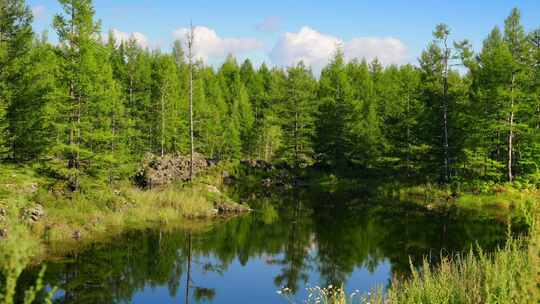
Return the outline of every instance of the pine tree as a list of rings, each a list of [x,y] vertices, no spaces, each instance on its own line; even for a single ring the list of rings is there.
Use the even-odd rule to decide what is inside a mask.
[[[13,138],[9,131],[10,126],[8,120],[8,108],[15,102],[20,101],[22,97],[20,95],[25,92],[20,90],[23,84],[20,80],[27,69],[28,58],[32,42],[33,36],[31,25],[33,18],[29,7],[26,5],[24,0],[0,0],[0,158],[4,158],[12,156],[13,144]],[[10,129],[14,129],[13,124]]]
[[[286,99],[286,93],[287,77],[285,71],[279,68],[274,68],[270,71],[264,63],[258,72],[262,81],[265,93],[262,98],[260,105],[263,118],[261,124],[259,134],[259,154],[265,161],[271,161],[277,156],[278,152],[281,148],[283,135],[279,115],[279,107]]]
[[[56,82],[59,75],[58,59],[55,53],[54,47],[47,42],[46,34],[43,38],[35,40],[29,53],[19,59],[24,59],[19,70],[17,85],[13,90],[13,99],[8,110],[8,115],[13,153],[13,158],[18,161],[38,160],[48,154],[50,149],[55,143],[56,136],[55,131],[55,119],[57,115],[57,107],[55,103],[55,89],[60,85]]]
[[[130,39],[124,49],[125,53],[125,76],[122,82],[124,90],[124,94],[127,119],[127,143],[130,153],[137,159],[154,150],[152,144],[153,140],[158,136],[152,104],[152,60],[150,54],[139,47],[134,39]]]
[[[173,132],[176,134],[173,145],[173,151],[176,153],[187,153],[189,146],[189,128],[187,116],[189,109],[189,67],[185,60],[185,53],[182,47],[182,43],[180,40],[176,40],[173,45],[172,55],[176,64],[177,70],[178,99],[175,104],[175,114],[177,121],[175,125],[177,129]]]
[[[527,127],[527,131],[524,140],[524,147],[521,151],[521,164],[523,173],[528,175],[528,179],[532,180],[536,184],[540,183],[540,29],[536,29],[528,34],[528,42],[531,49],[531,55],[528,59],[528,66],[531,70],[529,74],[529,79],[527,79],[527,89],[529,101],[523,114],[526,115]]]
[[[179,93],[177,66],[173,56],[169,55],[157,53],[154,58],[153,74],[152,79],[154,80],[153,87],[153,93],[154,107],[156,115],[156,123],[159,135],[158,137],[159,141],[157,152],[162,156],[166,154],[175,152],[177,148],[175,145],[180,142],[180,134],[178,134],[182,121],[178,111]]]
[[[287,69],[287,82],[286,97],[280,108],[279,113],[283,133],[282,148],[283,157],[286,162],[294,168],[298,168],[304,165],[312,163],[313,155],[312,138],[314,134],[314,112],[316,108],[316,82],[312,75],[311,71],[301,62],[294,67]]]
[[[511,57],[509,68],[510,80],[508,91],[509,106],[508,115],[507,157],[507,176],[509,181],[512,181],[514,177],[514,168],[516,164],[514,157],[517,142],[516,139],[523,131],[516,128],[516,123],[522,117],[517,117],[524,98],[525,93],[523,89],[527,71],[525,58],[529,50],[524,29],[520,22],[520,13],[516,7],[505,21],[504,37],[503,38],[509,50]]]
[[[113,78],[112,69],[108,61],[109,55],[107,48],[99,42],[99,23],[93,22],[94,12],[91,1],[87,0],[60,0],[64,13],[55,16],[54,23],[61,45],[62,93],[61,100],[65,104],[63,116],[64,124],[61,129],[66,131],[63,149],[64,155],[67,160],[67,176],[70,186],[74,190],[80,189],[81,177],[85,174],[95,177],[102,176],[103,169],[111,166],[114,160],[111,147],[114,141],[113,120],[114,112],[118,113],[119,101],[119,87]]]
[[[453,136],[456,131],[452,128],[457,125],[452,119],[456,102],[449,92],[454,89],[451,86],[450,79],[454,72],[452,68],[455,64],[460,55],[456,47],[450,46],[449,38],[450,34],[450,30],[448,26],[444,24],[439,24],[436,28],[433,34],[434,40],[422,54],[420,59],[421,77],[422,86],[421,91],[422,98],[425,105],[424,117],[421,118],[423,126],[423,141],[430,147],[432,156],[425,160],[428,171],[436,172],[438,167],[441,173],[439,179],[444,182],[449,182],[455,170],[453,164],[456,160],[459,149],[455,143]]]
[[[111,157],[109,172],[109,183],[113,184],[115,180],[129,177],[134,169],[134,161],[133,156],[129,151],[130,120],[127,111],[127,102],[126,91],[124,86],[124,80],[126,76],[125,51],[125,44],[122,42],[118,43],[111,30],[108,38],[107,47],[109,62],[112,69],[114,79],[118,87],[118,97],[112,100],[113,103],[110,114],[111,118]]]
[[[502,172],[498,172],[503,165],[505,157],[503,152],[505,146],[503,137],[507,127],[505,110],[508,109],[506,99],[503,93],[506,89],[508,79],[506,71],[508,70],[511,55],[503,40],[501,32],[498,28],[494,28],[484,43],[482,51],[478,57],[478,64],[473,67],[473,96],[475,100],[473,111],[475,115],[470,119],[475,121],[474,125],[475,131],[471,132],[471,138],[474,149],[469,152],[477,155],[477,163],[483,159],[480,154],[484,155],[484,163],[480,166],[476,165],[478,168],[476,175],[480,175],[493,178],[499,180]]]
[[[240,76],[246,89],[249,101],[253,114],[253,121],[249,135],[245,136],[245,145],[247,154],[253,156],[257,156],[258,146],[260,144],[258,141],[257,134],[261,134],[263,132],[265,108],[264,102],[265,98],[263,80],[259,74],[254,69],[250,60],[246,59],[240,68]]]
[[[233,153],[232,157],[240,157],[240,153],[244,156],[250,156],[250,138],[254,121],[253,112],[246,88],[242,82],[240,74],[240,70],[235,59],[229,55],[225,62],[221,67],[218,73],[224,98],[229,108],[229,116],[231,121],[228,123],[230,130],[231,141],[229,151]],[[239,138],[235,138],[238,134]],[[236,146],[240,143],[240,147]]]
[[[394,150],[397,154],[404,169],[408,177],[419,171],[418,163],[425,153],[424,148],[420,140],[419,119],[420,115],[423,111],[422,104],[419,99],[420,75],[418,70],[411,65],[405,65],[400,68],[400,87],[399,89],[400,93],[398,98],[401,109],[396,119],[395,132],[391,137],[394,141]]]
[[[338,50],[330,64],[324,68],[320,76],[318,97],[320,103],[317,116],[315,141],[317,157],[319,161],[328,166],[336,168],[344,168],[348,158],[348,153],[350,149],[347,126],[350,120],[353,107],[352,99],[353,95],[347,74],[342,51]]]
[[[195,132],[199,150],[205,155],[211,158],[220,159],[224,158],[227,153],[224,148],[227,144],[228,138],[225,137],[228,108],[222,95],[219,81],[216,76],[212,68],[208,67],[200,69],[197,78],[199,81],[196,87],[201,88],[197,99],[199,101],[195,108],[195,119],[197,123]]]

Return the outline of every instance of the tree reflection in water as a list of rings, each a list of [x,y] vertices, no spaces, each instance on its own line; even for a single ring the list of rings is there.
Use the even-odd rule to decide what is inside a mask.
[[[137,295],[153,296],[148,291],[165,287],[172,303],[181,299],[187,302],[215,302],[237,283],[239,275],[248,276],[254,282],[273,282],[270,289],[256,292],[275,296],[275,290],[286,287],[296,294],[308,284],[337,285],[345,283],[353,287],[360,283],[348,280],[355,271],[364,270],[373,272],[384,263],[390,264],[392,275],[407,276],[409,269],[409,259],[418,266],[424,256],[430,255],[432,264],[437,262],[441,252],[452,253],[468,249],[477,243],[484,248],[491,249],[503,243],[506,233],[506,225],[486,216],[451,212],[442,214],[431,212],[396,202],[377,207],[371,202],[351,202],[338,193],[293,192],[289,194],[258,199],[258,212],[216,225],[208,232],[176,231],[170,232],[151,230],[127,232],[108,244],[94,244],[82,252],[71,254],[62,259],[48,262],[45,283],[61,288],[54,303],[131,303]],[[25,271],[19,284],[21,291],[35,281],[40,265]],[[260,271],[261,263],[272,270],[270,274]],[[182,281],[186,287],[181,291]],[[249,300],[239,295],[238,299]],[[387,285],[391,278],[387,276]],[[232,267],[236,263],[240,266]]]

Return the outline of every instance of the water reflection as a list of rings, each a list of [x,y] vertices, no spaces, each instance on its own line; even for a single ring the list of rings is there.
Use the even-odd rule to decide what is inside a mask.
[[[441,252],[452,253],[464,250],[477,243],[485,248],[494,248],[502,243],[506,234],[505,224],[491,218],[474,214],[428,213],[400,202],[387,204],[383,207],[373,208],[371,203],[336,203],[343,199],[330,194],[296,192],[289,195],[259,199],[258,212],[217,225],[209,231],[202,233],[179,231],[168,232],[151,230],[129,232],[117,238],[111,244],[96,244],[81,253],[74,253],[59,261],[49,261],[45,279],[46,284],[61,287],[54,303],[236,303],[245,302],[268,303],[284,302],[275,291],[287,286],[298,299],[305,297],[305,287],[309,285],[338,285],[343,283],[349,289],[367,290],[377,285],[389,285],[392,276],[406,276],[409,269],[409,256],[414,264],[419,264],[425,255],[430,255],[431,263],[437,263]],[[23,287],[34,281],[38,267],[25,272],[20,282]]]

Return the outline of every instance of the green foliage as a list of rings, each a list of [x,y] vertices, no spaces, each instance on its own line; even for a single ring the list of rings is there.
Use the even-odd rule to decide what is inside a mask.
[[[301,167],[317,165],[335,173],[359,176],[393,176],[404,180],[418,182],[486,181],[503,182],[511,177],[537,185],[540,174],[540,80],[540,31],[526,32],[520,22],[520,14],[516,8],[507,19],[503,31],[496,28],[488,35],[480,52],[475,55],[467,40],[451,44],[451,28],[443,23],[435,28],[432,41],[420,56],[419,65],[384,66],[378,61],[352,60],[347,62],[340,48],[317,80],[303,63],[287,68],[268,68],[264,63],[257,70],[248,59],[240,64],[231,56],[216,70],[200,61],[194,64],[194,128],[195,150],[212,159],[259,159]],[[188,113],[189,73],[182,41],[176,41],[170,53],[142,49],[134,38],[119,40],[111,31],[105,44],[100,37],[100,23],[95,21],[92,0],[60,0],[64,12],[55,16],[54,27],[61,43],[52,46],[45,36],[35,39],[30,26],[31,13],[22,0],[3,0],[0,12],[4,17],[1,24],[0,64],[7,67],[0,71],[0,154],[21,163],[45,162],[50,175],[63,180],[75,191],[86,179],[113,184],[132,176],[137,165],[146,153],[164,154],[187,153],[189,149]],[[459,74],[457,65],[464,65],[469,73]]]
[[[31,258],[36,252],[38,248],[38,243],[36,239],[28,235],[28,231],[19,225],[13,225],[8,238],[4,239],[0,245],[0,272],[3,279],[2,286],[0,289],[0,300],[5,304],[19,303],[15,301],[17,282],[21,274],[29,263]],[[23,301],[20,303],[28,304],[32,304],[40,292],[44,291],[43,277],[46,269],[44,266],[39,274],[34,286],[32,286],[25,290]],[[43,303],[52,303],[52,298],[56,292],[56,288],[51,288],[43,299]]]
[[[295,67],[287,69],[287,81],[285,91],[288,97],[279,105],[278,110],[282,135],[281,157],[290,165],[294,167],[299,167],[313,162],[313,147],[312,140],[314,133],[314,115],[316,108],[315,98],[316,82],[310,71],[302,62]]]
[[[24,99],[22,87],[27,84],[20,76],[28,69],[28,58],[31,47],[33,36],[31,25],[33,20],[30,8],[26,4],[24,0],[2,0],[0,3],[0,158],[3,159],[13,156],[13,152],[11,147],[12,136],[10,132],[9,109],[12,105],[18,103]]]
[[[414,184],[437,181],[447,184],[446,188],[418,187],[414,190],[428,198],[448,198],[464,190],[477,193],[496,194],[495,198],[474,198],[482,208],[491,204],[507,209],[531,203],[526,191],[540,186],[540,30],[526,32],[521,23],[519,10],[514,9],[504,23],[504,29],[494,28],[485,40],[479,53],[475,54],[467,41],[450,43],[451,28],[444,24],[436,25],[432,40],[420,57],[418,65],[384,66],[378,61],[347,60],[340,48],[318,78],[302,62],[287,68],[268,68],[264,63],[257,70],[248,59],[240,64],[230,55],[217,70],[199,60],[193,66],[194,128],[195,150],[212,159],[236,162],[243,159],[260,159],[270,162],[282,162],[295,169],[313,166],[331,171],[321,187],[335,193],[339,187],[355,190],[361,183],[348,177],[387,176]],[[16,190],[0,188],[0,197],[18,210],[36,202],[53,207],[50,219],[62,223],[55,233],[64,237],[93,217],[103,219],[106,227],[134,222],[140,218],[170,223],[178,215],[211,214],[215,204],[228,200],[225,196],[209,193],[202,184],[184,185],[162,191],[139,191],[125,185],[146,153],[164,154],[187,153],[189,145],[188,124],[189,71],[181,41],[176,41],[170,53],[141,48],[134,37],[124,42],[110,33],[104,44],[91,0],[59,0],[62,11],[55,16],[53,24],[60,43],[52,45],[44,33],[40,38],[32,32],[32,12],[23,0],[0,0],[0,160],[15,162],[14,167],[3,166],[0,180],[17,184]],[[505,285],[507,277],[520,275],[502,268],[505,280],[493,278],[495,270],[510,265],[520,270],[527,263],[516,249],[523,244],[512,243],[491,257],[481,255],[479,262],[467,256],[444,261],[440,271],[419,273],[411,284],[397,287],[416,301],[427,295],[416,292],[421,289],[444,298],[476,296],[478,301],[513,300],[515,290]],[[2,251],[1,257],[10,268],[7,300],[26,259],[12,258],[33,249],[22,242],[17,250],[12,239],[4,244],[14,247]],[[276,209],[266,206],[263,210],[265,223],[280,221]],[[482,289],[485,294],[461,294],[456,291],[464,287]],[[459,205],[474,205],[468,193],[455,201]],[[26,190],[36,179],[45,187],[31,193]],[[512,200],[520,190],[525,194],[519,202]],[[458,64],[466,67],[466,73],[459,73]],[[499,186],[507,180],[515,182],[511,185]]]
[[[467,255],[450,258],[443,258],[440,265],[434,269],[425,261],[421,272],[413,268],[413,275],[410,281],[400,282],[395,281],[389,292],[388,298],[391,303],[532,303],[537,301],[536,281],[532,280],[535,276],[535,270],[538,266],[528,250],[522,249],[527,245],[518,240],[510,240],[504,247],[493,254],[487,254],[480,251],[477,256],[471,252]]]
[[[344,56],[341,50],[338,51],[328,66],[323,69],[319,82],[319,89],[318,96],[320,100],[319,110],[316,119],[316,126],[315,147],[318,161],[326,165],[338,168],[343,168],[346,164],[350,144],[349,137],[352,134],[348,132],[347,126],[351,121],[351,116],[353,112],[353,95],[346,71],[346,67],[344,63]]]

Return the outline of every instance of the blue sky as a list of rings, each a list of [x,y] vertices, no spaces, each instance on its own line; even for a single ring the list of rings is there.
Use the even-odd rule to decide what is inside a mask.
[[[136,32],[141,44],[150,47],[168,49],[175,37],[182,38],[185,29],[193,19],[199,41],[198,56],[212,63],[219,63],[227,53],[232,53],[241,59],[248,57],[258,64],[264,61],[272,64],[287,65],[301,59],[316,67],[323,64],[337,43],[342,45],[350,58],[360,56],[371,58],[375,56],[382,58],[383,63],[395,63],[414,62],[430,39],[435,24],[443,22],[449,24],[453,31],[453,39],[460,40],[466,38],[471,40],[476,48],[480,47],[482,41],[494,25],[500,25],[513,7],[518,6],[522,13],[522,20],[527,30],[540,27],[540,0],[534,0],[421,0],[370,1],[364,0],[294,0],[251,1],[230,0],[226,1],[206,0],[193,1],[137,0],[95,0],[94,3],[98,18],[102,20],[103,30],[115,29],[118,35],[126,38]],[[61,10],[56,0],[28,0],[29,5],[36,11],[35,31],[48,29],[54,39],[50,26],[53,15]]]

